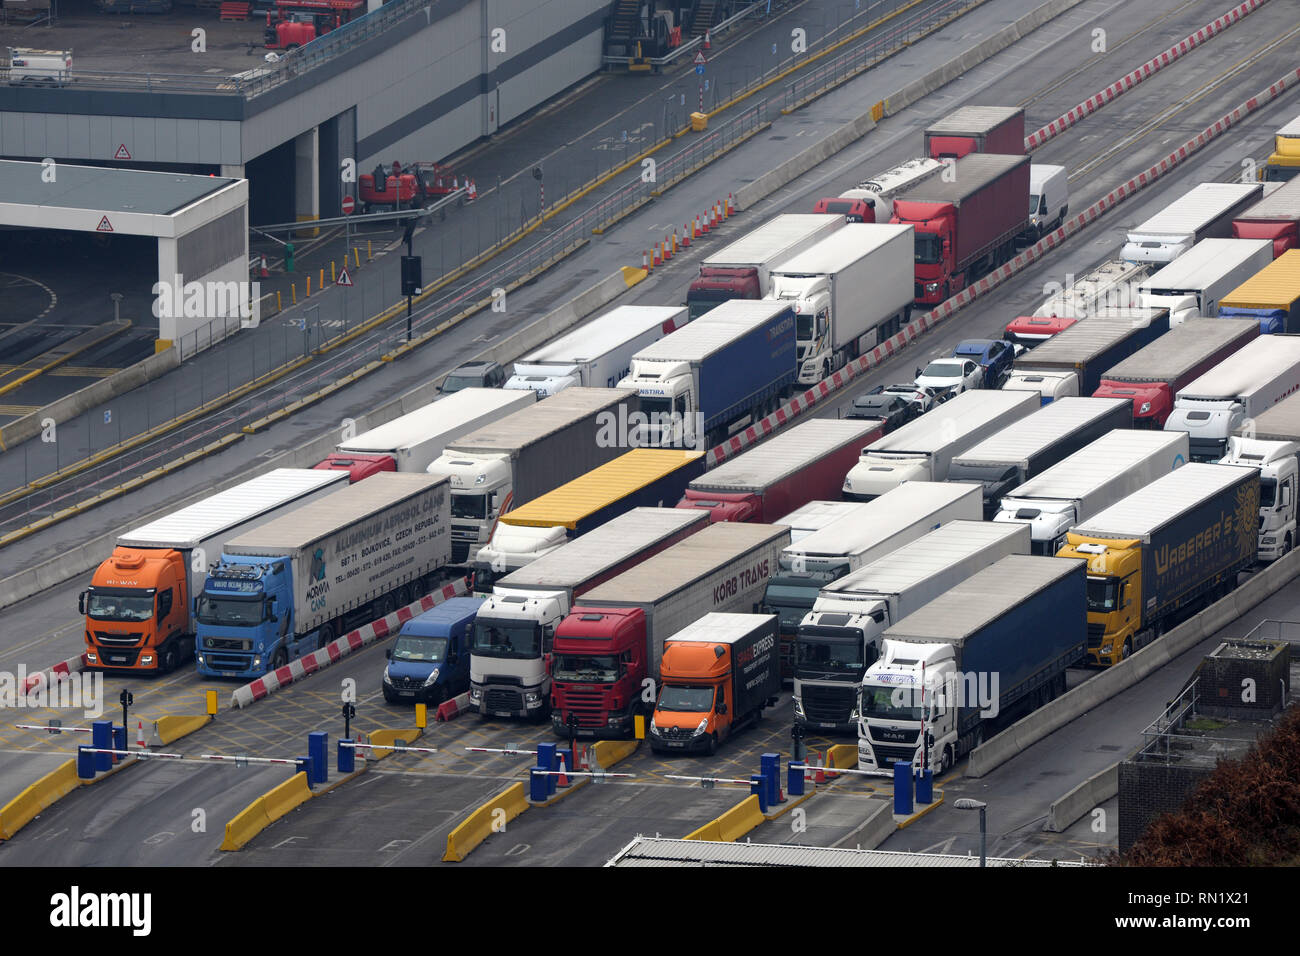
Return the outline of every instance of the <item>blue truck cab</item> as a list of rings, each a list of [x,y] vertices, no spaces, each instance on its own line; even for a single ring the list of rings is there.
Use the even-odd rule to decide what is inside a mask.
[[[1009,373],[1015,356],[1015,351],[1012,345],[1004,340],[988,339],[969,339],[961,342],[954,348],[953,357],[973,359],[985,369],[983,388],[992,389],[998,388]]]
[[[383,695],[389,703],[422,702],[434,707],[470,688],[470,645],[474,620],[484,599],[459,597],[450,599],[404,624],[393,647],[387,652],[388,662],[383,674]]]
[[[292,620],[294,611],[293,578],[290,562],[284,558],[257,558],[223,555],[219,563],[209,572],[200,595],[195,599],[197,620],[196,649],[197,670],[203,676],[256,678],[287,664],[292,659],[315,650],[319,631],[296,635]]]

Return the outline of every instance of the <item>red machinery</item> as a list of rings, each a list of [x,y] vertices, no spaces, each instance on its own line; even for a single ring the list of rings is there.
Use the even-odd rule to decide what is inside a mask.
[[[399,204],[407,208],[424,205],[426,201],[443,197],[461,189],[467,189],[466,200],[471,201],[476,197],[476,192],[470,180],[455,173],[451,167],[430,162],[413,162],[405,166],[395,161],[389,170],[380,165],[372,172],[358,176],[358,197],[366,207],[381,206],[396,208]]]
[[[267,49],[291,49],[307,44],[318,37],[366,13],[366,0],[275,0],[274,9],[267,12],[267,24],[265,32],[265,45]]]

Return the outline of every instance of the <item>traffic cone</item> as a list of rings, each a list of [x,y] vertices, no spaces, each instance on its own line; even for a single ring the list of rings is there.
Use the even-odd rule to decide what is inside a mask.
[[[706,32],[703,44],[703,48],[707,50],[711,48],[710,33],[707,29]]]
[[[822,784],[826,782],[826,777],[824,771],[823,760],[820,752],[817,751],[815,769],[815,778],[814,782],[817,784]]]
[[[734,199],[733,194],[729,193],[727,203],[728,215],[735,214],[735,210]]]
[[[689,248],[691,241],[691,232],[690,223],[688,222],[684,227],[683,231],[682,244],[684,248]]]
[[[569,757],[567,752],[562,751],[558,754],[560,761],[560,771],[557,780],[557,786],[561,788],[567,788],[570,784],[567,775],[567,765]]]
[[[663,241],[664,251],[664,261],[671,260],[674,249],[666,235]]]
[[[474,181],[470,179],[468,188],[469,200],[473,201],[477,199],[476,185]]]
[[[138,720],[137,742],[137,746],[142,749],[147,748],[143,727],[142,720]]]
[[[707,212],[703,218],[701,222],[701,228],[703,233],[707,235],[710,230],[709,219]]]
[[[642,268],[648,272],[650,271],[650,264],[648,260],[648,253],[643,249],[643,257]]]
[[[260,278],[269,278],[269,272],[268,270],[266,256],[262,255],[260,258]]]
[[[837,779],[839,774],[834,772],[834,760],[833,751],[828,750],[826,756],[826,777],[831,780]]]

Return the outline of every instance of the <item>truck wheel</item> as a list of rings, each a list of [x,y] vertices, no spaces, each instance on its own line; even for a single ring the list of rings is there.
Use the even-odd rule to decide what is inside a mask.
[[[1126,660],[1132,654],[1132,643],[1131,639],[1126,639],[1123,645],[1121,655],[1121,660]]]
[[[939,775],[943,775],[952,769],[954,763],[952,746],[945,746],[942,753]]]
[[[174,645],[170,645],[162,655],[160,663],[160,671],[164,674],[169,673],[176,667],[177,661],[177,654]]]
[[[1279,557],[1283,557],[1291,551],[1292,547],[1292,536],[1289,532],[1285,537],[1282,550]]]
[[[395,604],[393,594],[389,594],[382,597],[378,603],[378,617],[386,617],[394,613],[395,609]]]
[[[413,598],[408,587],[404,586],[399,589],[397,597],[397,607],[404,607],[412,603]]]
[[[271,663],[271,670],[275,671],[285,666],[288,662],[287,650],[281,646],[274,654]]]

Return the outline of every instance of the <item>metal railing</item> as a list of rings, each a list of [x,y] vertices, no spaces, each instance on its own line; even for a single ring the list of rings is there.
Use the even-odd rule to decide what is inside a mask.
[[[711,39],[724,36],[734,27],[752,17],[758,19],[764,17],[775,7],[782,9],[788,4],[788,0],[780,0],[776,4],[770,0],[758,0],[740,11],[710,27],[707,32]],[[702,47],[704,36],[699,36],[684,42],[664,56],[649,58],[638,58],[630,56],[603,56],[602,61],[605,66],[622,65],[626,66],[634,62],[646,63],[656,67],[662,67],[671,64],[684,55],[694,53]]]
[[[1184,760],[1191,755],[1196,744],[1213,744],[1251,746],[1256,742],[1252,739],[1223,737],[1192,733],[1180,733],[1186,726],[1189,720],[1198,714],[1198,706],[1200,701],[1199,681],[1193,680],[1176,699],[1168,704],[1165,710],[1142,731],[1143,745],[1135,755],[1135,759],[1161,762],[1167,764]],[[1236,746],[1222,748],[1236,750]]]

